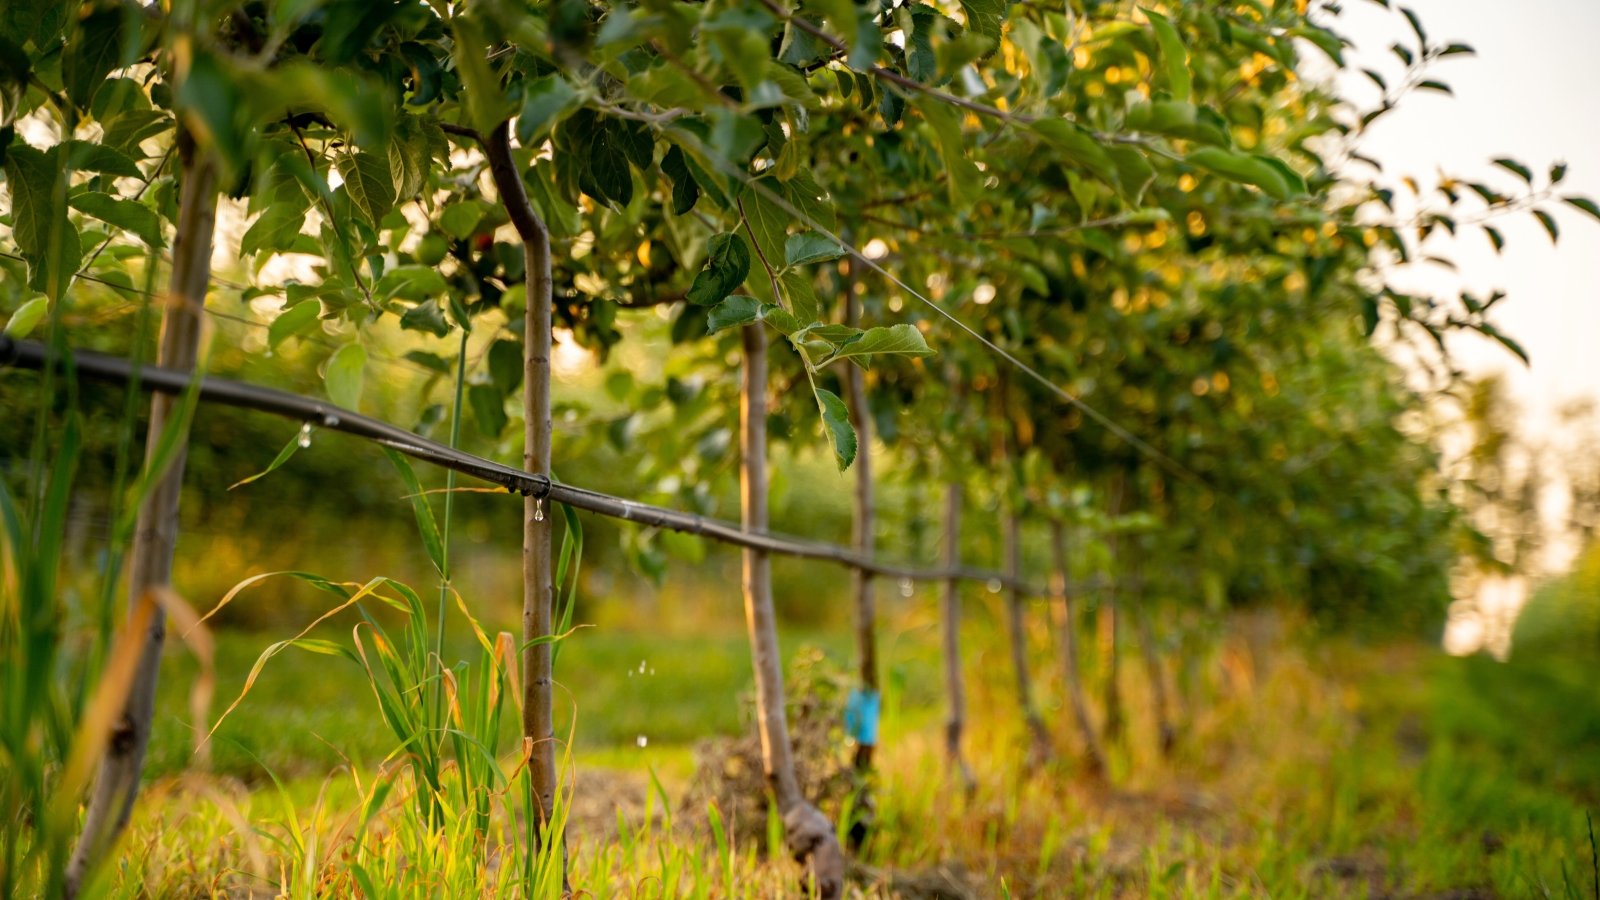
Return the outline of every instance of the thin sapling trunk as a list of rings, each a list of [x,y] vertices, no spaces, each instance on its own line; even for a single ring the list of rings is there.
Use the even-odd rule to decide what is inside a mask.
[[[548,229],[529,201],[510,149],[509,122],[502,122],[484,141],[491,174],[504,207],[524,246],[526,277],[526,302],[524,344],[524,470],[548,477],[551,469],[551,382],[552,300],[551,253]],[[546,509],[544,498],[530,495],[524,499],[522,572],[524,585],[522,674],[524,679],[522,721],[524,742],[531,743],[530,773],[540,826],[551,828],[558,786],[553,718],[553,644],[548,640],[553,629],[552,512]],[[565,832],[549,838],[558,843],[563,886],[567,885],[565,869]],[[530,821],[530,836],[539,835]],[[535,853],[536,845],[530,841],[529,854]]]
[[[1008,593],[1008,625],[1011,653],[1020,707],[1030,739],[1030,747],[1026,762],[1028,769],[1034,769],[1048,762],[1052,755],[1049,733],[1037,711],[1033,695],[1032,679],[1029,668],[1025,616],[1025,601],[1021,585],[1022,570],[1021,521],[1014,507],[1007,514],[1004,531],[1005,552],[1007,559],[1007,573],[1011,581]]]
[[[747,626],[757,691],[757,722],[767,780],[782,818],[788,851],[805,865],[820,897],[840,897],[844,883],[844,858],[830,821],[803,796],[798,782],[786,720],[786,706],[774,604],[772,599],[770,559],[765,551],[746,548],[743,552],[743,588]],[[741,508],[743,525],[746,531],[764,532],[768,527],[767,426],[767,339],[760,323],[742,327],[743,381],[741,388]]]
[[[1080,673],[1076,616],[1070,583],[1065,528],[1059,521],[1051,521],[1051,539],[1055,570],[1054,587],[1060,598],[1063,611],[1062,641],[1065,682],[1075,724],[1084,743],[1085,764],[1091,774],[1099,777],[1105,770],[1104,755],[1091,718]]]
[[[853,572],[856,617],[855,630],[860,686],[849,698],[846,716],[848,729],[856,743],[854,766],[862,781],[849,833],[852,847],[859,850],[871,825],[874,803],[867,778],[870,772],[877,743],[881,700],[876,647],[875,580],[870,572],[857,568]],[[853,546],[861,556],[871,558],[874,553],[875,506],[870,447],[872,424],[862,368],[848,364],[844,370],[851,421],[858,438],[858,451],[854,462],[855,474]],[[846,256],[844,286],[845,324],[853,328],[859,325],[860,305],[856,298],[853,259]]]
[[[1150,599],[1144,588],[1143,579],[1135,576],[1133,585],[1134,617],[1142,656],[1152,693],[1152,711],[1155,717],[1160,751],[1163,756],[1170,756],[1176,744],[1176,732],[1172,722],[1164,670],[1155,642],[1151,620]]]
[[[1120,686],[1119,655],[1118,574],[1118,534],[1114,529],[1108,539],[1109,566],[1099,611],[1099,631],[1104,674],[1104,734],[1107,742],[1116,742],[1122,738],[1126,725]],[[1115,529],[1121,508],[1123,485],[1121,473],[1113,476],[1109,502],[1109,516]]]
[[[952,476],[946,485],[945,536],[943,562],[952,575],[944,581],[941,613],[948,710],[946,729],[946,756],[968,794],[975,790],[975,780],[963,754],[962,746],[966,711],[965,687],[960,644],[961,608],[960,579],[954,574],[960,565],[960,529],[962,513],[962,488],[958,479]]]
[[[84,828],[66,871],[66,895],[75,896],[92,870],[103,862],[130,819],[152,726],[158,672],[165,634],[165,615],[158,606],[149,620],[144,646],[119,720],[111,733],[88,804]],[[177,137],[180,166],[180,191],[169,293],[165,300],[156,365],[177,370],[192,370],[198,358],[216,212],[216,173],[213,163],[181,129]],[[130,609],[139,604],[147,593],[169,587],[179,521],[179,503],[186,459],[186,438],[180,441],[169,467],[153,487],[138,514],[130,557],[129,580]],[[147,455],[157,446],[179,399],[159,392],[152,395],[146,443]]]

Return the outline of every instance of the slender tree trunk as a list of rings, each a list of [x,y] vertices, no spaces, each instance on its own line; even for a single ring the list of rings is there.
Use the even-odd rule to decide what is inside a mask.
[[[854,465],[855,475],[853,546],[861,556],[870,557],[875,553],[875,506],[870,449],[873,423],[865,389],[863,371],[857,366],[849,365],[843,369],[848,391],[851,421],[858,437],[858,450]],[[877,729],[877,699],[880,687],[878,672],[875,624],[875,580],[870,572],[858,569],[853,571],[856,602],[856,642],[862,691],[871,696],[872,713],[870,725],[865,734],[859,736],[855,762],[858,770],[865,771],[871,768]],[[859,305],[854,295],[853,267],[847,257],[845,324],[856,328],[859,323]]]
[[[1115,742],[1123,737],[1126,725],[1120,687],[1119,654],[1119,624],[1118,537],[1114,531],[1108,540],[1109,560],[1108,579],[1099,609],[1100,648],[1104,667],[1104,733],[1107,742]],[[1110,517],[1114,520],[1120,516],[1123,490],[1123,477],[1118,472],[1112,479],[1109,504]]]
[[[860,686],[850,701],[851,718],[856,742],[854,765],[862,780],[849,833],[852,847],[859,850],[871,825],[875,803],[865,778],[871,771],[877,741],[881,698],[877,661],[875,599],[875,580],[869,572],[857,568],[853,573],[856,614],[856,638]],[[855,485],[853,531],[853,546],[860,555],[871,558],[875,550],[875,512],[871,457],[872,419],[865,388],[863,371],[855,365],[846,365],[844,372],[849,400],[850,417],[858,437],[858,450],[855,461]],[[856,297],[853,261],[847,255],[844,288],[845,324],[855,328],[859,325],[860,311]]]
[[[1033,769],[1048,762],[1052,755],[1049,733],[1036,709],[1029,666],[1025,617],[1025,600],[1021,587],[1022,569],[1021,522],[1014,507],[1008,511],[1004,529],[1004,538],[1008,574],[1012,582],[1008,594],[1008,625],[1012,660],[1021,710],[1030,738],[1030,747],[1026,762],[1028,768]]]
[[[508,215],[525,247],[526,297],[524,345],[524,469],[535,474],[551,474],[551,382],[552,300],[551,255],[548,229],[530,203],[511,152],[508,122],[501,123],[484,141],[491,174]],[[553,634],[552,527],[555,518],[541,497],[527,496],[524,505],[522,571],[524,587],[523,624],[523,698],[522,727],[524,740],[533,743],[529,767],[540,826],[550,827],[558,790],[552,690],[553,645],[547,641],[534,642]],[[565,832],[551,837],[558,843],[563,887],[568,885],[565,867]],[[529,829],[536,840],[539,832]]]
[[[1062,640],[1066,687],[1075,722],[1084,743],[1085,763],[1091,774],[1098,776],[1105,771],[1104,756],[1090,715],[1080,674],[1074,604],[1069,583],[1069,568],[1064,526],[1058,521],[1051,521],[1052,550],[1056,572],[1053,585],[1061,600],[1063,612]]]
[[[93,868],[101,864],[130,819],[151,731],[158,672],[165,634],[165,615],[158,607],[150,619],[145,643],[120,719],[111,734],[88,804],[83,833],[67,866],[66,894],[74,897]],[[156,365],[192,371],[198,357],[216,211],[215,169],[212,162],[181,129],[177,136],[181,184],[169,293],[165,303]],[[179,521],[179,503],[186,458],[186,439],[180,440],[176,454],[139,511],[130,559],[129,582],[130,609],[151,591],[169,586]],[[170,395],[153,394],[146,443],[147,452],[157,446],[178,400]]]
[[[748,632],[757,691],[757,721],[766,777],[782,815],[787,847],[796,859],[806,865],[821,897],[837,898],[843,890],[844,858],[829,820],[803,796],[798,782],[786,720],[786,703],[771,584],[770,560],[765,550],[743,550],[743,589]],[[767,427],[767,343],[763,324],[753,324],[741,328],[744,359],[741,399],[741,506],[743,527],[748,531],[764,531],[768,528]]]
[[[1156,648],[1150,618],[1149,597],[1144,590],[1144,580],[1134,575],[1133,593],[1135,622],[1142,656],[1152,693],[1152,705],[1156,723],[1160,750],[1163,756],[1169,756],[1174,748],[1176,740],[1176,733],[1172,723],[1164,670]]]
[[[945,580],[942,604],[943,650],[949,708],[946,729],[946,755],[965,789],[969,794],[975,787],[975,780],[963,754],[962,743],[966,711],[966,702],[960,640],[961,608],[960,579],[953,576]],[[962,509],[962,489],[959,480],[952,477],[946,485],[946,527],[943,563],[953,573],[960,565],[960,529]]]

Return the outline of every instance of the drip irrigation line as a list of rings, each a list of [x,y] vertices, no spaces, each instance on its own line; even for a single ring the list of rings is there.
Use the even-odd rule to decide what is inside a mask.
[[[884,577],[922,581],[966,580],[1045,598],[1054,596],[1052,591],[993,570],[965,566],[928,568],[886,562],[863,556],[843,546],[766,531],[748,531],[734,523],[639,502],[564,483],[451,448],[384,421],[310,397],[240,381],[203,376],[198,391],[200,401],[263,412],[375,442],[415,459],[501,486],[510,492],[554,501],[606,517],[705,537],[719,542],[785,556],[826,561]],[[185,391],[193,381],[190,373],[152,365],[137,366],[123,357],[78,349],[70,354],[78,376],[116,383],[128,383],[137,369],[140,389],[175,394]],[[0,366],[42,370],[52,361],[49,348],[43,343],[0,336]]]

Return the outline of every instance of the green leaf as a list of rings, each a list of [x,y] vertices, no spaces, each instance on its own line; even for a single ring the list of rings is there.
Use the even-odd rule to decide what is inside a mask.
[[[1120,179],[1117,167],[1104,146],[1086,131],[1074,123],[1061,119],[1041,119],[1030,126],[1033,131],[1039,135],[1074,162],[1082,166],[1102,181],[1114,187],[1120,187]]]
[[[1493,161],[1494,164],[1515,174],[1525,182],[1531,185],[1533,178],[1533,173],[1528,167],[1513,159],[1507,158],[1498,158]]]
[[[789,267],[838,259],[844,255],[844,249],[833,239],[814,231],[808,231],[788,236],[785,243],[785,265]]]
[[[343,178],[346,191],[352,203],[368,222],[375,226],[382,220],[395,203],[395,182],[387,160],[373,153],[357,152],[344,155],[338,160],[338,170]]]
[[[1496,253],[1502,252],[1505,244],[1504,237],[1497,228],[1483,224],[1482,229],[1490,241]]]
[[[248,256],[257,254],[263,251],[274,252],[288,251],[301,232],[306,220],[306,207],[289,204],[275,203],[262,212],[241,237],[240,253]]]
[[[866,330],[856,339],[842,344],[828,362],[844,359],[858,359],[878,355],[896,355],[916,357],[932,356],[934,352],[927,344],[920,330],[911,324],[903,323],[887,327],[874,327]]]
[[[814,282],[810,273],[792,270],[783,273],[779,278],[779,285],[793,315],[801,323],[809,324],[819,320],[821,313],[821,308],[816,296]]]
[[[1117,185],[1122,196],[1131,204],[1136,205],[1142,202],[1144,192],[1153,181],[1156,175],[1154,168],[1142,152],[1132,147],[1124,146],[1111,146],[1105,148],[1105,152],[1112,161],[1117,173]]]
[[[0,127],[9,127],[21,113],[26,96],[31,73],[28,55],[23,49],[4,37],[0,35]],[[9,144],[10,139],[8,135],[2,143]],[[0,148],[1,156],[4,148]]]
[[[529,81],[524,88],[523,103],[518,119],[516,129],[519,142],[526,147],[535,146],[578,105],[578,94],[568,81],[559,74],[551,74]]]
[[[1530,358],[1526,350],[1519,342],[1495,328],[1491,326],[1486,326],[1480,330],[1498,342],[1515,355],[1526,365],[1532,364]]]
[[[493,343],[488,352],[488,367],[492,383],[504,394],[509,396],[516,391],[521,384],[524,376],[524,356],[522,344],[518,341],[501,339]]]
[[[971,206],[977,199],[982,185],[982,177],[975,164],[967,155],[959,118],[954,108],[936,98],[918,100],[916,105],[934,133],[935,142],[947,173],[947,183],[951,202],[959,207]]]
[[[1317,47],[1337,65],[1343,67],[1345,63],[1343,54],[1344,42],[1334,33],[1326,29],[1314,26],[1298,26],[1290,29],[1290,33],[1305,39]]]
[[[22,304],[5,325],[4,334],[18,340],[25,338],[49,312],[49,298],[45,296],[38,296]]]
[[[132,158],[123,152],[105,145],[81,140],[69,140],[62,145],[66,152],[66,165],[72,169],[94,172],[122,177],[141,177],[142,173]]]
[[[558,128],[552,138],[557,150],[555,162],[565,192],[570,195],[574,188],[600,201],[620,208],[629,205],[633,195],[633,181],[629,165],[630,155],[638,155],[643,143],[648,154],[647,142],[640,141],[638,132],[620,122],[600,116],[590,109],[579,109]]]
[[[448,376],[454,372],[453,364],[436,354],[425,351],[413,350],[405,354],[404,358],[426,369]]]
[[[492,439],[497,439],[507,426],[508,420],[505,410],[505,397],[494,385],[484,384],[475,384],[468,387],[468,399],[478,428],[484,435]]]
[[[818,183],[809,171],[802,170],[787,181],[782,182],[782,195],[801,216],[798,225],[809,228],[821,228],[836,232],[838,227],[837,214],[830,193]]]
[[[428,332],[440,338],[450,333],[451,326],[438,302],[432,298],[416,305],[401,316],[400,324],[402,329]]]
[[[372,288],[373,295],[382,301],[394,298],[421,301],[444,294],[448,291],[448,284],[435,268],[417,264],[395,266],[386,270]]]
[[[288,337],[308,332],[317,320],[321,310],[320,302],[310,300],[289,307],[278,315],[268,327],[269,348],[275,349]]]
[[[907,72],[914,80],[927,84],[934,84],[938,79],[938,64],[933,39],[936,32],[948,25],[954,31],[953,23],[926,3],[914,2],[909,5],[909,16],[912,22],[912,26],[906,48]]]
[[[398,451],[385,446],[384,452],[398,472],[405,486],[425,548],[434,567],[441,576],[448,578],[445,546],[437,523],[426,495],[410,463]]]
[[[794,217],[771,199],[772,195],[781,197],[780,182],[770,177],[764,177],[748,184],[739,199],[749,231],[760,257],[769,265],[775,268],[781,265],[784,256],[787,227]]]
[[[421,118],[413,116],[402,116],[388,143],[386,152],[396,202],[406,201],[416,196],[426,182],[432,159],[431,147],[433,126],[425,125]]]
[[[699,186],[688,166],[683,152],[679,146],[673,144],[663,158],[661,165],[662,172],[672,183],[673,211],[675,215],[684,215],[692,209],[698,200],[700,191]]]
[[[325,373],[325,384],[330,399],[337,405],[353,410],[358,408],[363,386],[364,369],[367,359],[367,352],[360,344],[351,343],[340,347],[329,359]]]
[[[68,200],[71,206],[89,215],[136,235],[149,246],[159,248],[165,246],[160,219],[150,207],[136,201],[121,199],[106,193],[90,191],[74,195]]]
[[[1418,41],[1418,46],[1425,48],[1427,45],[1427,37],[1418,17],[1412,9],[1405,7],[1401,7],[1401,12],[1407,20],[1416,36]]]
[[[120,5],[96,6],[78,23],[61,54],[61,77],[68,97],[79,110],[88,110],[93,95],[111,71],[121,65],[121,55],[124,49],[123,30],[125,9]]]
[[[708,334],[714,334],[724,330],[762,321],[765,317],[767,310],[776,308],[770,304],[766,304],[753,297],[745,295],[731,295],[711,309],[708,314]]]
[[[450,21],[455,37],[452,53],[463,89],[464,101],[470,123],[480,134],[487,135],[511,114],[511,107],[502,90],[499,78],[495,74],[487,59],[489,43],[481,25],[469,15],[457,15]]]
[[[830,440],[839,471],[845,471],[854,461],[857,451],[857,435],[849,420],[848,408],[839,397],[831,392],[821,388],[813,388],[824,428]]]
[[[1007,0],[960,0],[960,5],[964,13],[969,29],[978,34],[993,41],[996,48],[999,43],[1003,23],[1006,16]]]
[[[729,232],[713,236],[708,243],[706,264],[696,276],[687,294],[687,300],[693,305],[708,306],[720,303],[742,284],[748,275],[751,264],[750,252],[743,238],[736,233]]]
[[[246,108],[246,94],[241,88],[238,73],[224,59],[204,49],[203,43],[194,51],[186,76],[179,84],[175,97],[176,109],[192,126],[209,136],[227,175],[239,172],[247,161],[243,130],[239,124],[240,112]]]
[[[281,467],[301,449],[302,440],[309,442],[310,427],[309,422],[299,431],[294,434],[265,469],[229,485],[228,490],[232,490],[244,485],[257,481]]]
[[[68,219],[62,198],[66,190],[60,145],[45,153],[24,144],[13,144],[5,156],[4,168],[12,202],[12,239],[29,264],[29,287],[57,300],[61,297],[77,271],[82,253],[78,232]]]
[[[1600,205],[1590,198],[1578,195],[1566,195],[1561,198],[1564,203],[1583,212],[1597,221],[1600,221]]]
[[[4,164],[11,201],[13,240],[25,256],[42,253],[52,226],[51,221],[59,173],[57,152],[46,153],[25,145],[12,145],[9,150]]]
[[[1188,102],[1192,91],[1192,83],[1183,42],[1176,29],[1165,16],[1147,8],[1140,7],[1151,23],[1161,54],[1163,69],[1166,75],[1169,89],[1174,99],[1181,102]]]
[[[1126,117],[1126,127],[1134,131],[1149,132],[1224,147],[1230,144],[1225,120],[1213,110],[1186,102],[1162,99],[1144,103],[1137,103],[1129,108]]]
[[[1536,209],[1532,211],[1547,233],[1552,243],[1556,245],[1559,235],[1559,229],[1553,216],[1545,210],[1540,209]]]
[[[256,115],[273,118],[310,109],[324,111],[341,129],[348,129],[357,147],[376,152],[390,139],[395,109],[391,102],[396,87],[392,82],[387,84],[361,69],[347,66],[319,65],[304,61],[289,61],[263,72],[253,70],[239,74],[240,88],[260,106]],[[381,10],[381,6],[373,4],[372,9]]]
[[[1291,194],[1290,186],[1276,167],[1257,157],[1225,150],[1215,147],[1205,147],[1193,151],[1184,158],[1186,162],[1234,181],[1258,187],[1265,193],[1277,200],[1287,200]]]
[[[473,233],[484,214],[483,207],[475,200],[464,200],[446,205],[439,215],[439,226],[447,234],[459,240],[464,240]]]

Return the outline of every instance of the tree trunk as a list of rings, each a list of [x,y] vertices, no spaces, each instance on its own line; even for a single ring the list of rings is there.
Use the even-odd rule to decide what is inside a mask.
[[[1074,605],[1069,584],[1069,568],[1064,526],[1058,521],[1051,521],[1052,548],[1056,572],[1053,586],[1060,598],[1063,610],[1062,640],[1066,687],[1075,722],[1084,743],[1085,763],[1091,774],[1098,776],[1105,771],[1104,757],[1089,711],[1080,675]]]
[[[1100,649],[1104,668],[1104,734],[1107,742],[1115,742],[1123,737],[1126,725],[1120,688],[1119,655],[1118,577],[1118,536],[1114,531],[1108,539],[1109,562],[1107,584],[1103,591],[1099,612]],[[1122,502],[1123,476],[1119,473],[1113,476],[1109,502],[1109,515],[1114,522],[1120,515]]]
[[[844,887],[844,859],[829,820],[804,798],[798,783],[787,726],[782,669],[772,592],[770,559],[764,550],[743,550],[743,589],[747,624],[757,691],[757,721],[766,777],[782,817],[788,849],[805,866],[821,897],[838,898]],[[760,323],[741,328],[744,360],[741,400],[741,520],[746,531],[764,532],[768,527],[767,428],[767,339]]]
[[[855,483],[853,531],[853,547],[860,555],[870,558],[874,553],[875,508],[871,458],[869,450],[872,434],[872,421],[864,384],[864,374],[859,367],[848,365],[844,370],[850,401],[849,407],[852,422],[858,437],[858,450],[855,462]],[[856,641],[862,690],[876,698],[879,688],[875,626],[875,608],[874,579],[871,573],[857,568],[854,572],[854,585],[856,600]],[[869,736],[860,737],[856,758],[857,769],[869,770],[876,741],[876,718],[874,714]],[[855,327],[859,321],[858,308],[853,296],[846,294],[846,324]],[[847,279],[847,289],[853,284]]]
[[[502,122],[484,142],[491,173],[505,209],[525,248],[526,298],[524,345],[524,470],[548,477],[551,465],[551,382],[552,300],[551,255],[548,229],[531,205],[511,152],[508,122]],[[524,585],[522,674],[523,680],[522,734],[533,745],[529,768],[540,826],[550,827],[558,790],[552,692],[553,645],[547,641],[533,642],[553,634],[552,527],[555,518],[541,497],[527,496],[524,504],[522,573]],[[557,842],[563,889],[569,888],[565,869],[566,837],[564,832],[551,838]],[[529,854],[536,852],[539,832],[530,826]]]
[[[151,730],[160,660],[165,636],[165,615],[158,607],[150,618],[145,643],[118,723],[112,732],[89,801],[82,835],[69,862],[66,875],[66,895],[74,897],[93,868],[101,864],[130,819]],[[192,371],[198,358],[216,212],[215,168],[213,163],[181,129],[177,137],[181,184],[169,292],[165,302],[156,365],[168,368]],[[129,585],[130,609],[151,591],[169,586],[179,520],[179,503],[186,458],[186,438],[181,440],[169,468],[159,479],[140,510],[130,556]],[[159,393],[152,396],[146,443],[147,453],[157,445],[179,399]]]
[[[1030,747],[1026,762],[1027,768],[1032,769],[1047,763],[1052,755],[1049,733],[1037,711],[1034,701],[1031,676],[1029,668],[1025,616],[1025,600],[1021,586],[1022,569],[1021,524],[1013,502],[1013,507],[1007,514],[1004,531],[1005,552],[1007,559],[1007,569],[1011,584],[1008,594],[1008,623],[1011,653],[1021,710],[1030,738]]]
[[[856,638],[860,685],[850,698],[846,717],[856,743],[854,764],[861,781],[849,834],[852,848],[859,850],[871,825],[875,805],[866,776],[870,773],[877,743],[881,697],[878,671],[875,626],[875,580],[870,572],[857,568],[853,573],[856,614]],[[872,421],[864,383],[864,373],[859,367],[847,364],[843,372],[847,388],[851,420],[858,437],[858,450],[855,461],[855,487],[852,545],[861,556],[871,558],[875,550],[875,512],[870,447],[872,435]],[[853,261],[847,255],[844,288],[845,325],[859,326],[860,310],[856,297]]]
[[[1142,656],[1152,693],[1152,705],[1156,723],[1160,750],[1163,756],[1170,756],[1176,741],[1176,734],[1171,718],[1164,670],[1156,648],[1150,619],[1149,598],[1145,592],[1143,578],[1134,575],[1133,593],[1135,622]]]
[[[961,606],[960,579],[952,574],[945,582],[942,602],[943,648],[949,709],[946,730],[946,754],[967,793],[975,789],[975,780],[964,758],[962,744],[966,707],[964,680],[960,643]],[[944,564],[953,573],[960,565],[960,528],[962,508],[962,489],[959,480],[953,478],[947,483]]]

